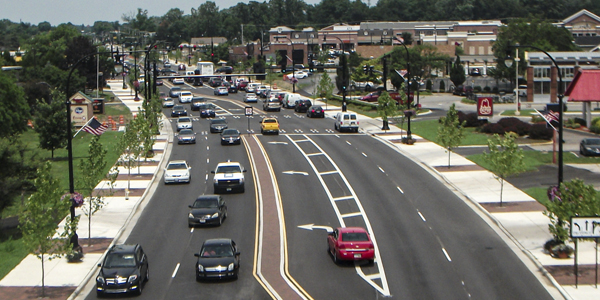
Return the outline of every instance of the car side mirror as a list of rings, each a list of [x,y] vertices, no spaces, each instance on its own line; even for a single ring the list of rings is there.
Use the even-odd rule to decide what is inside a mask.
[[[239,251],[235,253],[235,256],[239,256],[241,253]]]
[[[215,174],[215,171],[211,171],[212,174]]]
[[[189,208],[192,208],[192,205],[188,205]]]
[[[97,263],[97,267],[101,267],[101,266],[100,262],[98,265]]]
[[[195,253],[194,256],[196,257],[200,257],[200,254],[199,253]]]
[[[247,170],[245,169],[241,172],[247,172]]]

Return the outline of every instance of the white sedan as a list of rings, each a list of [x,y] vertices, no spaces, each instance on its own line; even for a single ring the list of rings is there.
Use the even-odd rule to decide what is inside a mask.
[[[179,98],[179,102],[182,103],[191,103],[193,96],[193,94],[189,91],[182,91],[180,94]]]
[[[288,74],[287,75],[288,79],[291,79],[295,77],[297,79],[303,79],[308,77],[308,73],[307,73],[304,71],[296,71],[296,72]]]
[[[214,90],[214,95],[227,95],[229,94],[228,89],[227,87],[222,86],[215,89]]]
[[[173,160],[175,161],[170,161],[165,169],[164,176],[164,184],[173,183],[177,183],[182,182],[189,183],[191,179],[191,175],[190,172],[191,168],[188,163],[184,160]]]
[[[258,99],[256,95],[252,93],[247,93],[245,97],[244,98],[244,102],[251,103],[249,102],[257,103]]]
[[[174,85],[183,85],[185,82],[183,78],[174,78],[173,81],[172,81]]]

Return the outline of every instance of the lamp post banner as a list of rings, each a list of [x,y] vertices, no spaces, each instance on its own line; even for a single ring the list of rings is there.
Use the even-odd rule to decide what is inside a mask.
[[[492,97],[478,97],[477,102],[477,108],[478,116],[493,116],[493,101]]]

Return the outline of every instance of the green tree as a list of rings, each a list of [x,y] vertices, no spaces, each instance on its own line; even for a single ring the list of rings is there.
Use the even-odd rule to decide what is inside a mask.
[[[52,178],[51,171],[51,164],[48,162],[38,170],[37,177],[35,181],[36,192],[31,195],[25,203],[22,210],[19,214],[19,219],[20,223],[19,227],[23,236],[23,241],[29,252],[35,255],[40,259],[42,268],[42,297],[45,297],[45,286],[44,263],[46,258],[49,260],[59,257],[66,253],[65,243],[59,239],[54,239],[53,237],[57,231],[59,222],[68,214],[71,203],[68,199],[61,199],[62,193],[58,179]]]
[[[114,170],[107,174],[104,171],[107,165],[106,157],[107,151],[100,141],[100,136],[93,136],[88,147],[88,156],[80,162],[81,175],[79,179],[80,185],[79,185],[83,196],[88,199],[87,203],[82,208],[85,214],[88,218],[88,245],[91,245],[91,226],[92,216],[104,206],[104,194],[95,192],[95,188],[101,180],[108,179],[111,188],[118,174],[118,171]]]
[[[333,90],[335,86],[332,81],[327,72],[324,72],[322,75],[320,80],[316,88],[315,98],[316,97],[318,97],[324,99],[327,103],[327,99],[331,97],[332,95]]]
[[[125,154],[121,156],[118,163],[122,166],[127,169],[129,175],[131,174],[131,169],[139,165],[139,159],[143,152],[143,148],[141,144],[141,140],[139,134],[139,123],[134,120],[142,118],[137,117],[128,124],[126,128],[125,132],[121,137],[118,144],[119,150]],[[129,192],[130,182],[130,175],[128,177],[128,184],[127,193]]]
[[[456,60],[453,64],[450,70],[450,79],[453,83],[455,87],[456,87],[462,84],[466,79],[465,70],[463,65],[460,60],[460,56],[457,56]]]
[[[65,104],[57,99],[49,104],[39,101],[37,107],[37,111],[34,120],[34,129],[38,134],[40,146],[43,149],[50,150],[52,159],[54,159],[54,151],[66,146],[68,139],[66,130],[67,122],[67,114],[65,110]]]
[[[461,141],[464,137],[464,128],[466,121],[460,122],[458,117],[458,113],[455,107],[455,104],[452,104],[445,117],[440,117],[440,125],[438,128],[438,140],[441,145],[445,148],[448,153],[448,168],[450,168],[450,160],[452,149],[460,145]]]
[[[495,178],[501,183],[500,201],[500,207],[503,203],[502,200],[503,186],[505,179],[510,176],[518,174],[524,171],[525,169],[523,150],[519,148],[515,140],[518,136],[513,132],[507,132],[502,139],[497,133],[490,139],[488,139],[488,146],[489,152],[483,154],[490,166],[490,170],[495,174]]]
[[[543,213],[550,218],[549,231],[554,236],[554,240],[563,242],[569,239],[569,221],[572,216],[595,216],[600,215],[600,199],[596,191],[592,185],[586,185],[581,179],[574,179],[574,180],[562,183],[556,197],[550,199],[546,206],[546,211]]]
[[[389,129],[388,124],[388,118],[392,118],[399,113],[398,112],[397,102],[391,97],[387,91],[383,91],[378,98],[378,102],[377,111],[378,115],[382,118],[383,122],[383,128],[381,129],[387,130]]]
[[[8,137],[26,130],[27,128],[27,121],[30,117],[29,110],[23,90],[15,83],[13,78],[9,77],[6,72],[0,72],[0,123],[2,126],[2,130],[0,130],[0,137]]]

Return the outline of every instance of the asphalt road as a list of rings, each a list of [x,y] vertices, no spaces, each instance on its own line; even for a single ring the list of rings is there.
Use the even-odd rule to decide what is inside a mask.
[[[290,276],[314,299],[378,299],[385,295],[401,299],[552,299],[544,287],[513,252],[503,239],[472,209],[428,172],[384,143],[364,134],[340,134],[332,131],[333,119],[308,119],[289,110],[266,113],[278,117],[284,130],[281,134],[258,137],[269,157],[280,190],[285,221]],[[208,120],[196,119],[193,130],[198,133],[197,145],[174,145],[171,159],[185,159],[192,164],[192,183],[180,185],[159,186],[126,242],[142,244],[149,257],[151,278],[140,299],[194,299],[201,298],[224,299],[269,299],[268,295],[252,274],[256,224],[256,206],[251,173],[246,173],[246,193],[225,195],[229,217],[221,227],[197,228],[190,230],[187,226],[187,207],[199,194],[212,193],[210,170],[219,162],[229,159],[236,160],[248,167],[250,162],[243,146],[220,146],[217,134],[201,133],[208,130]],[[322,230],[307,230],[297,226],[308,224],[333,227],[342,225],[370,227],[377,244],[378,257],[375,265],[351,264],[335,265],[326,251],[326,232]],[[237,241],[242,253],[242,265],[239,280],[218,282],[196,282],[194,274],[194,255],[205,238],[228,237]],[[236,127],[245,133],[248,123],[242,112],[242,93],[219,98],[214,102],[223,109],[218,112],[227,117],[230,127]],[[259,133],[258,117],[250,120],[250,128]],[[193,90],[199,94],[212,95],[212,90],[205,87]],[[252,105],[259,114],[260,103]],[[88,299],[96,299],[91,290]]]

